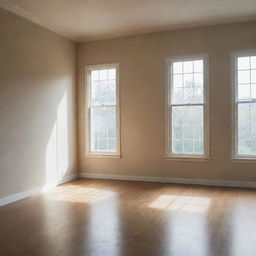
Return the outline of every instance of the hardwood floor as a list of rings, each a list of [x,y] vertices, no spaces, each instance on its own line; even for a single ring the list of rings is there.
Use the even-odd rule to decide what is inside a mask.
[[[25,199],[6,206],[0,207],[0,255],[51,256],[61,255],[66,256],[80,255],[93,256],[170,256],[256,256],[256,190],[167,184],[153,183],[80,179],[60,186],[44,194]]]

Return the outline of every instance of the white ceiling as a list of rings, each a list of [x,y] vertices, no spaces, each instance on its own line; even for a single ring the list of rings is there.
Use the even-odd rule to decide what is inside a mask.
[[[256,0],[0,0],[0,6],[58,33],[75,41],[88,41],[109,38],[175,29],[179,28],[244,21],[256,20]]]

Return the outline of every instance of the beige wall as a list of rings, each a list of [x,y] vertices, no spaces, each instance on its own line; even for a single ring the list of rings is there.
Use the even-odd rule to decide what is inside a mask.
[[[78,87],[79,101],[78,105],[79,115],[79,170],[83,173],[92,173],[141,176],[171,177],[180,178],[248,181],[256,181],[256,165],[249,163],[233,163],[229,160],[230,156],[230,137],[231,125],[230,102],[231,98],[230,91],[230,52],[236,50],[256,48],[256,23],[239,23],[241,24],[226,25],[176,31],[124,38],[86,43],[78,45],[78,64],[79,76]],[[164,74],[166,57],[178,55],[196,54],[197,53],[209,53],[210,104],[210,143],[211,159],[205,162],[179,161],[164,160],[165,138],[165,83]],[[84,154],[85,150],[84,90],[85,76],[84,69],[85,65],[110,63],[119,61],[120,65],[121,120],[121,148],[122,158],[118,159],[104,158],[86,158]]]
[[[19,17],[0,9],[0,198],[17,193],[59,180],[72,174],[76,173],[76,133],[75,86],[76,66],[75,59],[76,55],[74,43]]]

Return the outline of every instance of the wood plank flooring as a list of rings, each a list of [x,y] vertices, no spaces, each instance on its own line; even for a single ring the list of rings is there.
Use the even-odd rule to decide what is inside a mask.
[[[65,184],[43,194],[18,201],[0,208],[0,256],[7,256],[98,256],[252,256],[256,256],[256,190],[248,189],[227,188],[156,183],[97,180],[81,179]]]

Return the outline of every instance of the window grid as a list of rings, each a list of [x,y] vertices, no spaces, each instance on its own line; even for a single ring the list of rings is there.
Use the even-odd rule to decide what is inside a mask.
[[[171,151],[173,155],[192,155],[199,156],[203,155],[203,152],[198,151],[195,146],[198,142],[203,143],[203,139],[197,139],[195,135],[196,130],[195,127],[197,126],[197,130],[200,126],[196,125],[196,121],[194,119],[190,125],[186,124],[186,120],[182,117],[181,125],[175,125],[175,121],[173,120],[174,118],[175,114],[171,114],[174,112],[173,109],[174,108],[178,106],[174,105],[170,104],[170,112],[172,117],[170,119],[173,121],[169,121],[172,123],[171,126],[171,130],[172,136],[171,134],[172,139],[171,146]],[[191,107],[192,109],[196,107],[204,107],[204,104],[181,104],[177,107]],[[182,138],[178,139],[177,139],[175,135],[175,131],[177,127],[182,127]],[[175,147],[175,143],[177,143],[177,141],[182,141],[182,152],[176,152]],[[185,129],[189,127],[191,127],[192,131],[192,138],[189,138],[185,136]],[[192,142],[192,152],[185,150],[185,144],[188,142]]]
[[[168,60],[168,81],[170,81],[168,84],[168,91],[172,92],[168,94],[168,116],[169,122],[168,120],[167,138],[169,138],[167,144],[169,145],[167,148],[167,156],[176,157],[207,157],[205,122],[206,124],[205,111],[205,104],[206,98],[205,87],[205,57],[200,56],[199,58],[181,58],[173,60]],[[192,125],[188,125],[184,124],[184,119],[180,126],[182,131],[182,138],[177,138],[174,133],[175,130],[179,125],[176,125],[173,120],[173,109],[178,106],[183,107],[193,107],[197,106],[202,107],[203,127],[203,133],[202,138],[197,138],[195,132],[196,130],[195,121],[194,119]],[[182,94],[183,102],[176,102],[174,90],[178,88],[189,89],[192,94],[192,101],[191,98],[186,102],[186,99],[184,102],[184,90],[182,90]],[[191,72],[184,72],[184,63],[188,61],[192,63]],[[182,143],[182,152],[175,152],[174,145],[181,140]],[[184,136],[184,129],[190,126],[192,130],[191,135],[192,137],[189,138]],[[174,64],[178,62],[182,62],[181,72],[174,72]],[[195,61],[202,61],[202,69],[200,72],[195,70]],[[192,147],[192,151],[188,152],[184,151],[185,143],[191,142]],[[195,78],[195,75],[201,75],[202,77],[201,86],[197,86]],[[202,91],[201,99],[195,99],[195,90],[197,89],[203,90]],[[188,87],[185,82],[185,75],[190,75],[192,82]],[[202,152],[198,152],[195,147],[196,143],[201,143],[203,148]],[[174,80],[177,79],[178,74],[181,81],[178,87]]]
[[[87,69],[87,107],[86,150],[86,155],[94,155],[99,156],[110,155],[120,155],[119,128],[119,120],[118,75],[118,64],[108,64],[110,65],[88,66]]]
[[[256,159],[256,121],[255,123],[256,115],[256,56],[254,52],[254,55],[248,54],[235,54],[235,95],[234,109],[235,111],[235,138],[233,156],[235,158],[251,158]],[[247,82],[241,82],[241,80],[246,78],[241,76],[245,74],[247,75]],[[244,69],[243,65],[249,66]],[[248,109],[242,109],[247,106]]]

